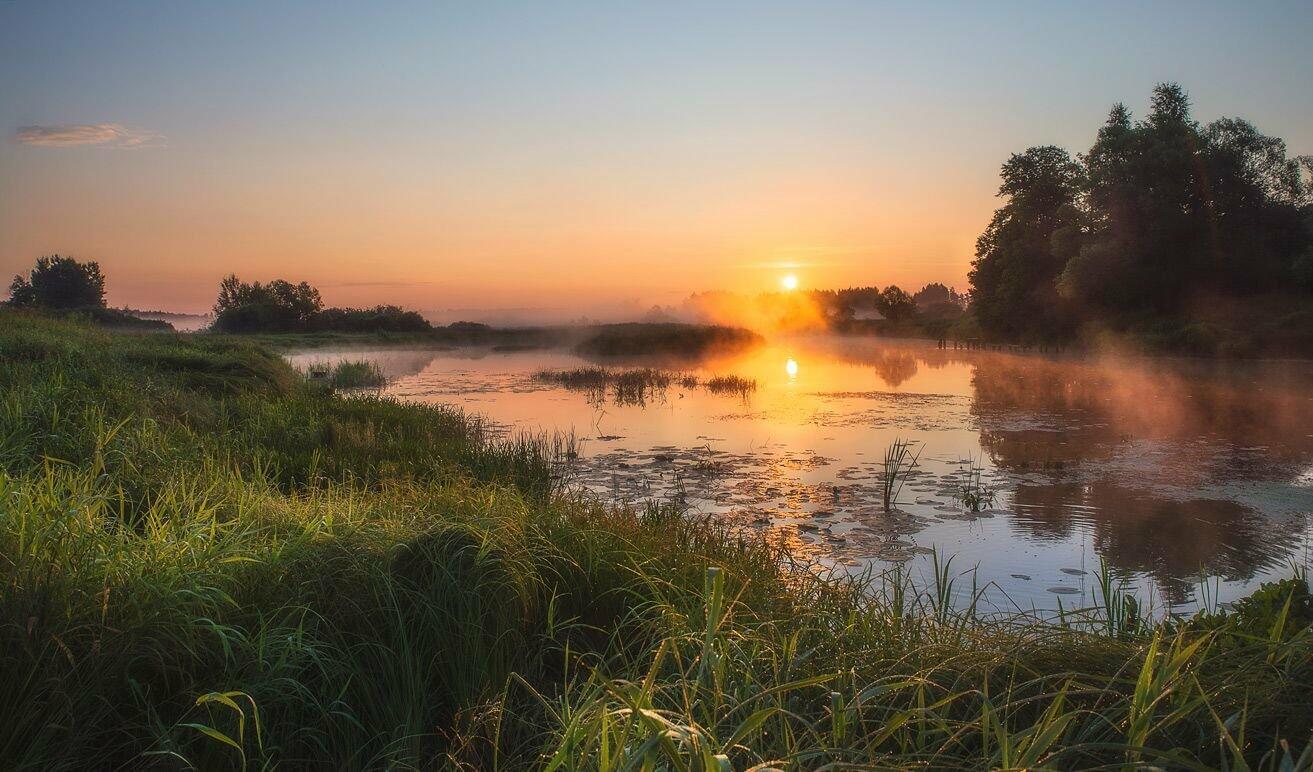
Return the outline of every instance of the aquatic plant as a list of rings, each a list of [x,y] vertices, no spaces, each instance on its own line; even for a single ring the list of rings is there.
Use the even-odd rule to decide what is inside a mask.
[[[974,513],[991,506],[995,503],[997,492],[983,477],[984,468],[973,460],[966,472],[964,479],[958,485],[958,498],[967,510]]]
[[[1102,616],[1104,624],[1104,631],[1109,637],[1120,638],[1132,636],[1140,632],[1146,624],[1139,601],[1133,593],[1128,591],[1126,581],[1115,576],[1113,569],[1106,559],[1100,556],[1100,565],[1093,597],[1093,610],[1097,616]]]
[[[707,391],[714,394],[725,394],[746,398],[757,389],[757,380],[734,375],[716,376],[706,380],[703,384]]]
[[[611,369],[600,367],[586,367],[565,370],[545,369],[535,372],[532,377],[536,381],[556,384],[573,389],[589,389],[602,388],[608,385],[614,377]]]
[[[619,405],[642,405],[651,399],[661,399],[669,388],[677,386],[687,389],[704,388],[710,393],[746,396],[757,388],[756,380],[731,375],[714,377],[702,382],[694,374],[657,368],[639,368],[617,369],[594,366],[574,369],[546,369],[535,372],[532,377],[536,381],[555,384],[574,390],[588,393],[591,400],[599,403],[604,402],[609,394],[612,401]]]
[[[880,486],[884,512],[890,512],[897,501],[897,496],[910,473],[916,466],[921,450],[912,451],[913,441],[897,439],[886,449],[878,481]]]
[[[332,368],[328,381],[334,388],[345,389],[380,388],[387,384],[387,379],[381,368],[376,362],[369,360],[341,361]]]

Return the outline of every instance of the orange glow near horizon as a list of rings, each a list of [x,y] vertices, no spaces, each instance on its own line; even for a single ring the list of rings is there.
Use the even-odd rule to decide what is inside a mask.
[[[780,284],[783,290],[788,291],[793,291],[798,289],[799,285],[799,281],[797,276],[793,274],[787,274],[780,278]]]
[[[427,312],[477,308],[559,309],[563,317],[640,315],[655,305],[677,305],[692,293],[719,290],[748,294],[780,290],[780,274],[797,275],[815,288],[897,284],[910,292],[934,280],[964,289],[974,241],[993,211],[993,169],[945,194],[936,191],[935,176],[894,168],[887,191],[867,188],[860,168],[819,173],[766,162],[735,187],[690,165],[681,176],[643,167],[600,168],[583,180],[570,169],[545,169],[532,181],[518,174],[492,182],[472,160],[440,180],[373,154],[374,167],[354,158],[327,159],[293,147],[287,157],[263,158],[260,172],[207,162],[194,178],[172,148],[86,151],[76,164],[51,166],[52,154],[80,152],[11,145],[0,147],[24,192],[0,205],[0,276],[29,271],[39,256],[57,253],[101,262],[110,304],[200,313],[212,307],[221,278],[231,272],[246,280],[305,280],[319,288],[327,305],[360,306],[393,303]],[[113,182],[130,174],[132,186]]]
[[[1202,120],[1236,109],[1297,154],[1313,150],[1313,108],[1304,93],[1306,10],[1280,25],[1239,5],[1186,15],[1163,3],[1143,10],[1138,42],[1124,37],[1124,13],[1115,7],[1037,14],[970,6],[948,14],[913,3],[780,4],[474,3],[329,4],[0,2],[0,289],[46,254],[100,262],[110,305],[189,312],[208,311],[223,276],[310,282],[329,306],[402,305],[438,318],[465,311],[550,311],[558,321],[638,319],[703,292],[781,293],[781,276],[796,276],[803,290],[897,285],[910,293],[934,281],[965,291],[976,242],[998,205],[999,169],[1011,153],[1040,142],[1082,152],[1114,99],[1145,99],[1157,78],[1192,72]],[[1213,77],[1216,55],[1241,39],[1265,42],[1226,62],[1225,78]],[[1073,23],[1090,32],[1080,56],[1070,54]],[[1089,84],[1054,92],[1054,82]],[[1266,83],[1260,94],[1235,84]]]

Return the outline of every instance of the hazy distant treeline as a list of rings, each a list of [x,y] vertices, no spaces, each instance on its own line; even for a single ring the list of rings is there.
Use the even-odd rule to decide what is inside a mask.
[[[971,327],[966,312],[968,297],[941,283],[934,282],[911,294],[895,285],[884,287],[869,286],[830,290],[819,289],[761,293],[752,295],[723,291],[694,293],[677,306],[655,307],[648,314],[646,321],[666,321],[677,320],[739,325],[762,331],[794,331],[885,332],[944,335],[951,329],[967,332]]]
[[[1034,147],[1013,156],[1002,166],[1001,205],[979,240],[970,278],[973,314],[987,334],[1016,339],[1069,337],[1094,324],[1111,329],[1171,329],[1185,336],[1221,334],[1228,327],[1246,334],[1313,333],[1313,313],[1307,300],[1313,293],[1313,157],[1288,158],[1284,141],[1264,135],[1243,119],[1225,117],[1202,126],[1192,118],[1187,94],[1174,83],[1156,87],[1148,116],[1137,122],[1123,104],[1114,105],[1091,150],[1075,157],[1054,146]]]
[[[241,281],[234,275],[229,275],[220,283],[220,291],[214,308],[215,320],[212,326],[215,331],[237,333],[299,332],[419,332],[433,330],[430,324],[420,313],[392,305],[381,305],[368,308],[325,308],[318,290],[304,281],[296,284],[280,279],[266,283]]]

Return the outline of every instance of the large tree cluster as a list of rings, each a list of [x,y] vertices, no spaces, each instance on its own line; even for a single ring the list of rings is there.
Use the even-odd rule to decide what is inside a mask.
[[[1136,122],[1125,105],[1115,105],[1089,152],[1074,158],[1057,146],[1034,147],[1013,156],[1003,166],[999,195],[1006,199],[979,240],[971,274],[973,309],[982,327],[994,335],[1014,338],[1067,336],[1086,320],[1172,316],[1198,298],[1251,296],[1275,293],[1313,293],[1313,158],[1288,156],[1282,139],[1265,136],[1244,119],[1224,118],[1202,126],[1192,118],[1188,96],[1176,83],[1157,86],[1147,118]]]

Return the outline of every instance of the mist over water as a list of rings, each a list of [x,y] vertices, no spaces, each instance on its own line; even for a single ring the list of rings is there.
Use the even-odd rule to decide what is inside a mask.
[[[569,468],[576,488],[607,501],[629,503],[680,497],[695,511],[729,520],[786,542],[799,554],[849,572],[904,563],[915,575],[927,573],[930,550],[955,556],[954,569],[978,568],[988,602],[1000,608],[1055,608],[1062,596],[1089,595],[1102,559],[1161,611],[1198,604],[1202,577],[1215,600],[1226,601],[1310,562],[1313,503],[1313,363],[1284,361],[1226,362],[1170,359],[1088,358],[938,349],[933,343],[817,336],[782,338],[746,353],[694,362],[656,363],[690,375],[689,381],[638,393],[570,388],[534,378],[538,371],[596,365],[564,350],[498,352],[486,349],[360,349],[293,353],[294,365],[367,358],[378,363],[391,380],[384,392],[401,399],[456,404],[509,430],[571,431],[584,443]],[[878,480],[885,449],[897,440],[911,440],[918,459],[890,512],[883,511]],[[755,391],[716,394],[693,383],[725,374],[756,381]],[[993,494],[978,512],[963,504],[964,489]]]

